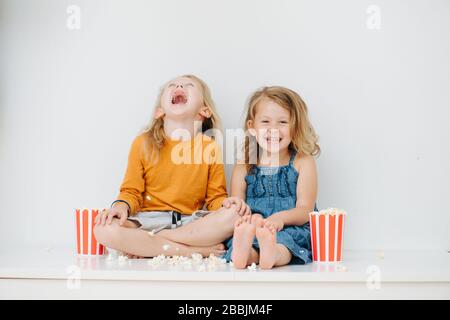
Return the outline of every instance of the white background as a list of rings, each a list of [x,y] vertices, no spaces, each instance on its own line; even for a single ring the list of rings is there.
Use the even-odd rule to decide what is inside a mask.
[[[97,1],[35,1],[1,0],[0,8],[0,249],[15,246],[74,246],[75,235],[73,209],[77,207],[107,207],[117,194],[124,172],[131,141],[148,122],[160,86],[171,77],[187,73],[197,74],[209,84],[226,128],[242,127],[242,113],[247,97],[257,88],[264,85],[282,85],[297,90],[308,104],[312,121],[319,135],[323,153],[317,160],[320,178],[318,208],[334,206],[346,209],[349,213],[345,243],[345,249],[450,249],[450,222],[448,209],[450,166],[449,138],[450,98],[450,1],[296,1],[222,1],[206,0],[184,1]],[[67,7],[73,4],[81,8],[81,30],[67,29]],[[381,30],[368,29],[367,24],[369,5],[376,5],[381,11]]]

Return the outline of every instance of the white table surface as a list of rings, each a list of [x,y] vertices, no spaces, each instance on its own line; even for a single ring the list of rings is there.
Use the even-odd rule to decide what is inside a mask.
[[[0,251],[0,279],[66,279],[77,269],[81,279],[104,280],[195,281],[276,282],[366,282],[371,275],[377,272],[382,282],[450,282],[450,253],[443,251],[345,251],[343,262],[331,264],[321,263],[314,263],[306,265],[291,265],[270,270],[237,270],[226,265],[215,271],[205,271],[187,270],[167,266],[154,269],[148,265],[147,259],[124,261],[114,260],[110,261],[105,257],[92,257],[78,256],[69,248],[36,248],[20,249],[16,248],[12,251]]]

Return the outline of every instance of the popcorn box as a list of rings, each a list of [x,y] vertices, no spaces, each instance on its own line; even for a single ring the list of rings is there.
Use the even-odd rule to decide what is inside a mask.
[[[309,215],[309,219],[311,231],[311,241],[313,260],[315,262],[339,262],[342,260],[343,238],[343,234],[346,215],[346,211],[330,208],[319,212],[311,212]]]
[[[100,256],[104,254],[105,250],[104,246],[97,242],[95,238],[93,230],[95,223],[95,219],[98,214],[106,209],[76,209],[76,214],[77,240],[77,254],[82,255]]]

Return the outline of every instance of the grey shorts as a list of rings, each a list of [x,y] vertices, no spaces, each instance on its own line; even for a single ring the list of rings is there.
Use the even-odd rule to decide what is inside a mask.
[[[176,216],[176,212],[170,211],[155,211],[139,212],[135,215],[127,219],[135,223],[141,229],[148,231],[153,231],[156,233],[164,229],[171,229],[185,225],[191,222],[199,219],[211,213],[212,211],[203,210],[199,210],[194,212],[190,215],[183,214]]]

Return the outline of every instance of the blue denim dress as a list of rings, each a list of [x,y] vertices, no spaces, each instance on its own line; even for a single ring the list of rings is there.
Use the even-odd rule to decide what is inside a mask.
[[[253,213],[259,213],[265,218],[275,213],[296,207],[297,193],[297,182],[299,174],[293,165],[296,153],[292,152],[290,159],[289,164],[281,167],[263,167],[253,166],[249,173],[245,178],[247,184],[246,197],[246,202],[250,207]],[[282,230],[276,233],[277,243],[284,245],[291,252],[292,256],[291,264],[304,264],[312,262],[310,236],[310,229],[309,222],[301,226],[287,226]],[[232,244],[232,237],[225,242],[228,249],[223,258],[231,262]],[[255,236],[253,247],[257,250],[259,250],[258,242]]]

